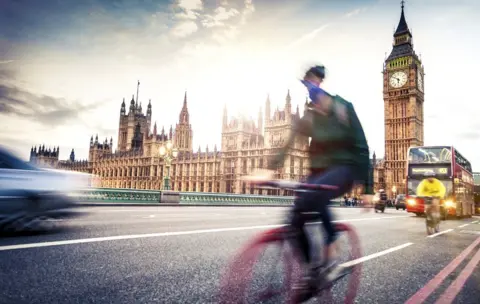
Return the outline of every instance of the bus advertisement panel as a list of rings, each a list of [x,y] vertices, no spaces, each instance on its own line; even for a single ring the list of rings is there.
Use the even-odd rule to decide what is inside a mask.
[[[472,174],[468,172],[469,163],[458,153],[453,147],[425,147],[411,147],[408,152],[406,185],[407,201],[407,211],[419,215],[424,214],[424,205],[422,197],[433,195],[440,198],[441,202],[442,215],[445,217],[448,215],[457,216],[471,216],[474,210],[473,201],[473,178]],[[472,186],[472,195],[470,195],[470,181]],[[458,161],[456,161],[454,155],[457,155]],[[463,161],[463,165],[458,164]]]

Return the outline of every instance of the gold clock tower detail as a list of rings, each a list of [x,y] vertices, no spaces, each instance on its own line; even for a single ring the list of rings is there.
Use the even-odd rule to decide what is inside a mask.
[[[383,77],[384,89],[385,141],[385,156],[384,163],[386,183],[386,191],[391,195],[405,192],[405,183],[407,151],[410,146],[419,146],[424,144],[424,117],[423,113],[424,93],[423,80],[424,72],[423,65],[413,49],[412,34],[408,27],[404,13],[404,1],[402,1],[400,21],[394,34],[393,49],[384,64]]]

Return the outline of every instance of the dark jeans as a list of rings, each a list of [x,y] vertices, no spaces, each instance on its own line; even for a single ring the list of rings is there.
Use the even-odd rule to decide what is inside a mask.
[[[322,173],[315,173],[308,177],[307,182],[313,184],[321,184],[337,186],[338,190],[325,190],[317,191],[297,192],[292,215],[291,224],[298,230],[299,236],[298,240],[300,248],[304,255],[306,262],[309,263],[311,259],[310,250],[311,245],[307,234],[305,230],[305,224],[309,219],[309,213],[318,212],[321,221],[326,234],[326,245],[333,243],[336,238],[336,232],[333,226],[332,219],[332,215],[328,207],[332,199],[340,197],[344,194],[351,190],[355,179],[355,168],[347,166],[339,166],[330,168]]]

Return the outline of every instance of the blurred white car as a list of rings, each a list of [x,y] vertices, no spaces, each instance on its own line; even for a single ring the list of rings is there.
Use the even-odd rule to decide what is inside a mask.
[[[51,226],[53,220],[66,218],[81,215],[71,207],[77,206],[76,199],[79,193],[90,186],[91,178],[89,174],[74,172],[39,168],[21,160],[6,150],[0,147],[0,231],[9,231],[42,230]]]

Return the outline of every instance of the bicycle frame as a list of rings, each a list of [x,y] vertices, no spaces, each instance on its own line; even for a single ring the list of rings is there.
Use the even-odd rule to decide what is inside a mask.
[[[295,271],[297,268],[302,270],[303,261],[301,261],[300,254],[295,246],[287,246],[296,240],[296,231],[289,225],[285,225],[274,229],[268,230],[255,237],[245,245],[242,248],[232,261],[221,284],[220,303],[243,303],[243,296],[247,288],[247,284],[252,280],[252,272],[253,266],[260,255],[259,252],[267,245],[281,242],[278,252],[280,257],[277,261],[283,260],[285,264],[286,285],[281,290],[287,293],[288,303],[297,303],[296,300],[297,295],[291,289],[292,284],[301,277],[301,273]],[[361,257],[361,252],[359,244],[359,239],[353,228],[346,224],[336,222],[335,227],[337,231],[346,233],[350,241],[350,247],[353,261]],[[345,303],[353,303],[356,296],[360,278],[361,268],[361,264],[355,264],[348,283],[348,290],[345,299]],[[320,294],[330,302],[332,298],[331,288],[335,282],[331,282],[325,289],[319,291],[317,295]],[[275,268],[278,262],[271,265]],[[290,247],[293,250],[287,250],[286,247]],[[273,293],[268,293],[264,296],[269,296]],[[322,248],[326,251],[326,246]]]
[[[252,269],[259,256],[259,252],[266,246],[272,244],[280,242],[279,256],[285,261],[285,266],[286,282],[282,289],[287,292],[287,303],[296,304],[301,295],[296,293],[291,287],[301,277],[300,273],[295,272],[297,263],[301,270],[303,262],[300,256],[300,253],[296,246],[286,246],[291,245],[297,240],[298,231],[290,224],[290,213],[287,217],[286,224],[280,227],[265,231],[255,237],[242,247],[231,263],[221,283],[220,292],[220,303],[244,303],[244,296],[246,292],[248,283],[252,280]],[[295,182],[275,181],[262,181],[256,184],[261,184],[272,187],[287,188],[298,191],[302,188],[307,191],[312,191],[331,190],[336,188],[335,186],[321,185],[312,185]],[[360,241],[353,227],[343,223],[335,223],[334,226],[337,231],[341,233],[346,233],[349,239],[351,259],[355,261],[361,257]],[[361,268],[361,263],[350,262],[353,269],[350,274],[348,284],[348,290],[345,299],[345,303],[353,303],[356,296],[359,283]],[[311,296],[317,296],[322,293],[330,303],[332,298],[331,288],[338,279],[335,279]],[[327,246],[323,246],[323,257],[327,256],[326,255]],[[315,219],[311,220],[307,220],[305,224],[312,223]],[[286,250],[286,247],[292,248],[292,250]],[[267,292],[266,297],[272,294]],[[277,263],[272,266],[276,267]],[[292,208],[289,212],[293,212]]]

